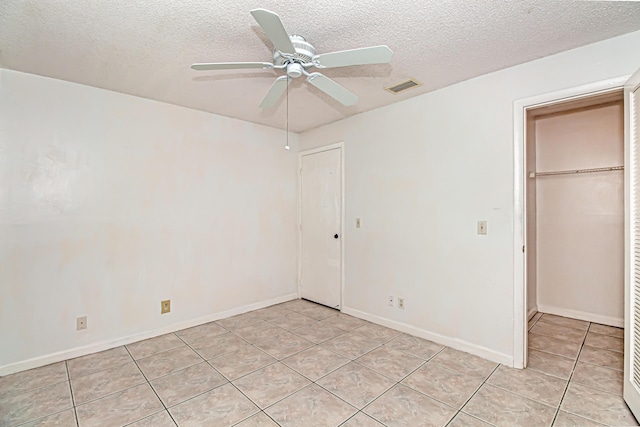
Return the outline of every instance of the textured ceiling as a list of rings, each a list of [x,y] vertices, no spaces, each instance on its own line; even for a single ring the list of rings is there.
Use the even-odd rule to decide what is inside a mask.
[[[192,62],[270,61],[272,46],[250,14],[251,9],[264,8],[278,13],[290,33],[303,35],[321,53],[374,45],[386,44],[395,52],[391,64],[328,69],[323,72],[359,96],[360,100],[354,107],[344,107],[301,79],[292,82],[289,97],[289,128],[294,131],[302,131],[493,71],[580,46],[640,29],[640,2],[559,1],[431,0],[291,0],[284,2],[269,0],[0,0],[0,67],[66,80],[184,106],[280,128],[286,124],[286,104],[283,99],[273,109],[263,110],[257,107],[274,79],[284,72],[275,70],[195,71],[188,68]],[[382,88],[413,76],[425,85],[394,96]]]

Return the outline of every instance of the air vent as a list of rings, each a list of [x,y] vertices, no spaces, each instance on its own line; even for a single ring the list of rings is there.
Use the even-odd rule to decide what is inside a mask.
[[[394,94],[396,94],[421,85],[423,84],[413,78],[407,80],[389,87],[387,87],[384,89]]]

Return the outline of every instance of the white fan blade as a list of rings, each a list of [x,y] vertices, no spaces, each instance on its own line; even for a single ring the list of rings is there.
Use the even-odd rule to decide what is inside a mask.
[[[273,64],[265,62],[228,62],[224,63],[196,63],[192,64],[191,68],[195,70],[218,70],[241,69],[254,69],[259,68],[264,69],[269,68],[273,68]]]
[[[265,9],[255,9],[250,12],[254,18],[261,27],[276,49],[277,50],[284,53],[295,54],[296,52],[288,34],[283,25],[278,15]]]
[[[287,87],[288,83],[288,76],[284,75],[277,78],[272,85],[268,92],[263,99],[260,105],[261,108],[269,108],[275,105],[285,91]]]
[[[339,84],[322,74],[316,72],[310,74],[307,79],[311,84],[346,106],[354,105],[358,101],[358,97]]]
[[[389,63],[393,56],[393,52],[386,46],[377,46],[348,50],[329,53],[318,55],[313,58],[313,63],[321,68],[330,68],[357,65],[361,65],[385,63]]]

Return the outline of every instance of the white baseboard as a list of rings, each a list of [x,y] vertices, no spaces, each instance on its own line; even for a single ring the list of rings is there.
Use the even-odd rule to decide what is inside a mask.
[[[343,307],[342,312],[380,325],[388,327],[453,348],[479,356],[489,360],[509,366],[513,366],[513,359],[512,355],[505,354],[459,339],[431,332],[403,323],[381,317],[347,307]]]
[[[530,321],[533,316],[535,316],[535,315],[539,310],[538,306],[537,305],[533,307],[532,307],[529,311],[527,315],[527,321]]]
[[[195,326],[262,308],[299,298],[297,293],[292,293],[287,295],[260,302],[247,305],[217,313],[169,325],[156,329],[135,334],[120,338],[102,341],[83,346],[45,355],[6,365],[0,367],[0,376],[3,376],[22,371],[43,366],[50,364],[125,345]]]
[[[624,327],[624,319],[606,316],[580,311],[559,307],[541,304],[538,304],[538,311],[545,313],[566,317],[602,324],[621,328]]]

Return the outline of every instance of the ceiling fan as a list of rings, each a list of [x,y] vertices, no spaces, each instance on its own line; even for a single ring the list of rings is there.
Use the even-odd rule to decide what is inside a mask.
[[[287,74],[277,78],[260,104],[260,108],[268,108],[275,105],[287,88],[289,79],[305,75],[308,82],[347,107],[353,105],[359,100],[357,96],[333,80],[318,72],[311,72],[307,70],[314,67],[318,69],[370,64],[389,63],[394,53],[386,46],[382,45],[322,54],[317,55],[314,46],[307,42],[304,37],[297,35],[289,35],[277,14],[264,9],[255,9],[250,12],[254,18],[274,45],[273,62],[235,62],[213,63],[195,63],[190,67],[195,70],[267,69],[285,69]]]

